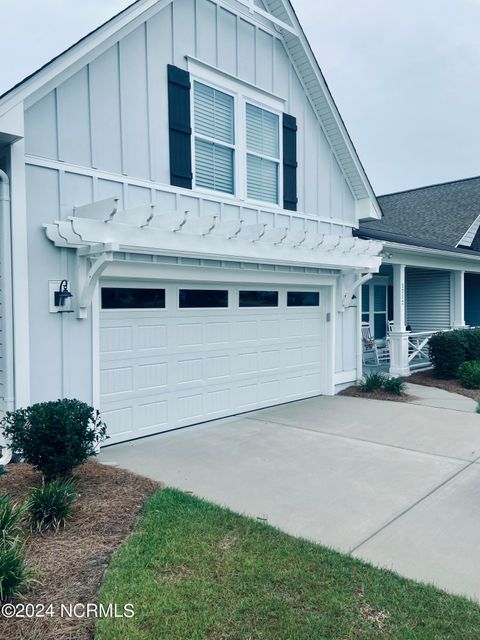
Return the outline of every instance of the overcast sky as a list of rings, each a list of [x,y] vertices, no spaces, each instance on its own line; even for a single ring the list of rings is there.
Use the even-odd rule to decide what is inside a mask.
[[[378,195],[398,190],[480,174],[480,42],[478,34],[480,23],[480,0],[306,0],[294,0],[295,7],[362,161]],[[0,93],[129,4],[132,0],[0,0],[2,34],[0,40]]]

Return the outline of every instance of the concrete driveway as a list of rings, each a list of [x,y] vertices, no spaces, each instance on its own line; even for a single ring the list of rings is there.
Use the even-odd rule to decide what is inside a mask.
[[[432,389],[415,404],[384,402],[345,397],[318,397],[104,449],[99,457],[101,462],[115,464],[241,512],[265,520],[289,533],[314,540],[414,579],[433,583],[449,591],[480,599],[480,416],[474,413],[475,403],[458,397],[449,397]]]

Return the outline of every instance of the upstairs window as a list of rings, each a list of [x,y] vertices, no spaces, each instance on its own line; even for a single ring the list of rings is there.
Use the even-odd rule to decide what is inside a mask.
[[[194,82],[194,89],[195,178],[195,185],[199,187],[230,194],[234,194],[235,188],[234,172],[235,154],[235,130],[234,98],[230,95],[198,82]]]
[[[246,109],[247,172],[247,195],[250,199],[279,204],[279,177],[280,155],[279,126],[279,116],[271,112],[248,103]]]

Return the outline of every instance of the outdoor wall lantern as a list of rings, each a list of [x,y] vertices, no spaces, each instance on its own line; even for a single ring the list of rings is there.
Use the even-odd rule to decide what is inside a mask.
[[[56,313],[73,313],[73,310],[66,308],[65,309],[67,301],[73,297],[73,294],[69,291],[68,286],[68,281],[65,279],[60,282],[57,290],[54,291],[54,305]]]

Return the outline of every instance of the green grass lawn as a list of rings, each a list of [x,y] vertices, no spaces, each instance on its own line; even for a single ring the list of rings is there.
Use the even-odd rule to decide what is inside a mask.
[[[480,636],[480,607],[465,599],[448,595],[432,587],[420,585],[315,544],[289,536],[271,527],[174,490],[167,489],[158,492],[149,500],[133,534],[115,556],[107,572],[101,592],[101,603],[134,604],[136,617],[129,619],[105,619],[97,622],[95,640],[335,640],[384,638],[394,640],[478,640]]]

